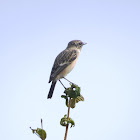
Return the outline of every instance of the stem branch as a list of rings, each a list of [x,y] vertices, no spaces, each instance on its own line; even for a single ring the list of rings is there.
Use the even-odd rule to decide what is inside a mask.
[[[67,118],[69,121],[70,108],[71,102],[71,98],[70,96],[69,102],[68,113]],[[69,124],[67,124],[65,134],[64,140],[68,139],[67,138],[67,136]]]

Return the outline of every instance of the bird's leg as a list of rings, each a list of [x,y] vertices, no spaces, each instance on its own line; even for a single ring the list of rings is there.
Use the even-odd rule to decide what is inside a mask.
[[[62,77],[73,85],[77,85],[75,84],[64,77]]]
[[[66,87],[64,85],[61,81],[60,79],[59,81],[66,90]]]

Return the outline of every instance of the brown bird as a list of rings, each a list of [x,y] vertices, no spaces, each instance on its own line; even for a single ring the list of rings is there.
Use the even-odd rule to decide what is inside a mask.
[[[71,71],[74,67],[76,63],[80,53],[82,46],[86,44],[87,43],[84,43],[80,40],[73,40],[69,42],[67,48],[60,53],[56,58],[53,65],[50,76],[49,83],[52,82],[49,93],[47,98],[52,98],[53,92],[57,81],[59,80],[61,83],[60,79],[65,77],[67,74],[71,72]]]

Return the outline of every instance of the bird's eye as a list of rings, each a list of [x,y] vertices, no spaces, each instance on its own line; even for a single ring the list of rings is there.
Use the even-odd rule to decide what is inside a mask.
[[[79,44],[80,45],[82,45],[81,41]]]

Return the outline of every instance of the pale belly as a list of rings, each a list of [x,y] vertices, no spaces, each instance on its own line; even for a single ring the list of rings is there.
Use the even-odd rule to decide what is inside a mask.
[[[67,67],[56,77],[56,80],[58,80],[66,76],[67,74],[71,72],[74,67],[75,66],[79,56],[79,54],[78,52],[77,58]]]

